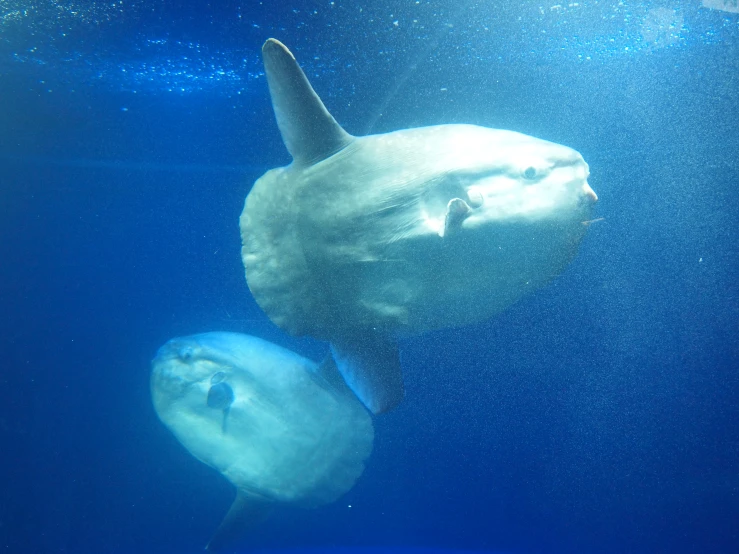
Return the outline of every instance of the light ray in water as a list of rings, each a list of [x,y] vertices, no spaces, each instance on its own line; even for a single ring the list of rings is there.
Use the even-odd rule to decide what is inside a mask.
[[[230,173],[262,173],[268,170],[269,166],[259,165],[228,165],[159,163],[153,162],[135,162],[123,160],[71,159],[31,156],[13,157],[7,156],[0,156],[0,160],[5,164],[52,166],[81,168],[139,171],[150,172],[156,171],[177,172]]]

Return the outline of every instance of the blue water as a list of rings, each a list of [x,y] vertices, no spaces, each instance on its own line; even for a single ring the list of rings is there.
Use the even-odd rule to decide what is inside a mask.
[[[465,122],[519,131],[577,148],[591,166],[590,182],[600,197],[593,223],[574,262],[554,282],[487,323],[406,340],[400,345],[408,395],[399,409],[376,419],[375,449],[357,486],[335,504],[311,511],[285,508],[244,541],[244,549],[376,552],[471,550],[516,553],[739,552],[739,16],[689,3],[590,1],[567,3],[462,1],[350,2],[344,0],[305,2],[39,2],[32,6],[8,0],[0,9],[0,552],[200,552],[232,501],[232,486],[185,451],[156,418],[148,392],[149,362],[159,346],[172,337],[212,330],[249,332],[320,360],[327,345],[287,336],[268,321],[248,292],[239,255],[238,217],[251,184],[265,169],[290,162],[274,122],[259,55],[262,42],[272,35],[290,46],[330,110],[349,132],[359,134],[441,123]]]

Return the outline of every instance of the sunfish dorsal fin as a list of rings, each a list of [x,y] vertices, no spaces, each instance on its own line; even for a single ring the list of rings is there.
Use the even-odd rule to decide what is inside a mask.
[[[278,40],[269,38],[262,47],[263,60],[274,111],[284,143],[296,163],[303,164],[315,163],[330,156],[347,146],[353,139],[333,118],[311,86],[307,78],[290,51]]]

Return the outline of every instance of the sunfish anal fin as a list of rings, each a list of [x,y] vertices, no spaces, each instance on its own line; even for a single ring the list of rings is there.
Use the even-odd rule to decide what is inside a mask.
[[[296,163],[303,164],[315,163],[330,156],[347,146],[354,139],[333,118],[311,86],[307,78],[290,51],[278,40],[269,38],[262,47],[264,66],[276,119],[285,145]]]
[[[444,231],[444,236],[448,236],[460,229],[463,222],[468,216],[472,209],[465,201],[459,198],[452,198],[447,205],[447,211],[445,216]]]
[[[332,341],[331,350],[337,366],[346,383],[364,405],[374,414],[384,413],[396,407],[403,400],[404,390],[397,343],[382,336],[372,334],[368,336],[353,337],[349,340]]]
[[[355,394],[349,388],[338,368],[331,352],[330,351],[316,369],[316,375],[331,389],[338,393]]]
[[[237,541],[251,528],[261,523],[272,511],[273,503],[266,499],[237,490],[237,495],[228,512],[205,548],[208,552],[220,552],[232,548]]]

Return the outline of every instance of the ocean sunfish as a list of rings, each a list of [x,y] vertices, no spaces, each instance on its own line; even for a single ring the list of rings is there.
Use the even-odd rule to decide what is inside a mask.
[[[293,162],[287,167],[270,170],[257,180],[247,197],[240,222],[247,283],[256,301],[274,323],[294,335],[310,335],[329,342],[340,372],[361,401],[374,413],[386,412],[400,402],[404,394],[396,339],[439,329],[461,326],[486,320],[556,277],[575,256],[597,198],[587,181],[590,170],[580,154],[571,148],[515,132],[462,124],[431,126],[360,137],[349,135],[329,114],[289,50],[277,40],[269,39],[261,49],[277,124]]]
[[[262,520],[274,504],[281,503],[310,507],[332,502],[350,489],[364,470],[364,464],[372,449],[374,431],[370,415],[347,387],[329,357],[321,366],[290,351],[255,337],[235,333],[213,332],[170,340],[160,349],[152,362],[151,390],[154,407],[160,419],[194,457],[217,470],[237,488],[236,500],[209,544],[207,549],[220,550],[246,528]]]

